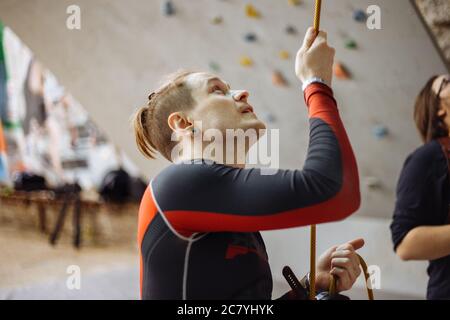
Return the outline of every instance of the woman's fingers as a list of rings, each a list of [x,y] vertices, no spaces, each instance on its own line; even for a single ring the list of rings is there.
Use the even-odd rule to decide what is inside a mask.
[[[338,249],[332,253],[331,260],[331,267],[339,267],[344,268],[350,273],[352,281],[357,279],[361,273],[360,263],[359,258],[356,253],[351,246],[343,246],[347,249]]]
[[[351,278],[349,272],[345,269],[337,267],[336,267],[332,269],[330,273],[335,276],[337,277],[337,290],[338,292],[345,291],[351,289],[352,286],[354,282]]]
[[[349,242],[349,244],[351,244],[355,251],[356,250],[357,250],[363,247],[365,243],[364,239],[360,238],[356,239],[355,239]]]
[[[352,262],[355,267],[359,269],[360,262],[358,256],[354,251],[346,249],[347,250],[337,250],[332,253],[331,256],[332,260],[334,258],[347,258],[351,259]]]
[[[342,257],[340,258],[333,258],[332,261],[332,268],[338,267],[346,270],[349,274],[352,281],[355,281],[359,275],[360,275],[361,271],[359,267],[359,264],[355,263],[353,259],[348,257]]]
[[[314,41],[317,35],[317,34],[313,27],[309,27],[305,35],[305,37],[302,46],[300,50],[304,51],[305,52],[310,48]]]
[[[361,273],[360,262],[359,258],[356,252],[359,249],[364,246],[364,239],[356,239],[349,242],[340,245],[335,248],[331,253],[331,269],[330,273],[338,278],[337,290],[342,291],[349,290],[353,285]]]
[[[365,243],[363,238],[358,238],[343,244],[342,244],[337,247],[337,250],[350,250],[355,251],[363,247]]]

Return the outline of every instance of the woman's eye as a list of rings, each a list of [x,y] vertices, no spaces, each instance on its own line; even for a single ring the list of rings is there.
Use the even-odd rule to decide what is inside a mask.
[[[216,93],[224,94],[224,91],[219,87],[217,86],[213,88],[213,92]]]

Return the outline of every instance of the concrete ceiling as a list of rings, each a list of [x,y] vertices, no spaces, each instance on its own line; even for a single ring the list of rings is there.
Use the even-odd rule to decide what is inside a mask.
[[[243,10],[247,1],[233,0],[208,0],[174,1],[177,12],[172,18],[161,15],[161,1],[137,0],[77,0],[0,0],[0,19],[15,31],[36,56],[82,104],[107,135],[130,156],[149,179],[168,163],[164,160],[148,161],[137,153],[129,121],[130,116],[135,108],[145,103],[148,94],[164,74],[183,67],[208,70],[209,61],[216,61],[221,67],[219,74],[235,88],[244,88],[250,91],[250,101],[259,115],[274,114],[277,121],[268,126],[280,129],[280,159],[282,168],[299,168],[303,162],[307,145],[307,118],[299,83],[295,78],[293,57],[302,41],[302,34],[311,23],[314,4],[313,0],[306,0],[298,7],[289,6],[287,1],[260,0],[252,1],[262,13],[262,19],[247,19]],[[353,79],[346,81],[335,79],[333,85],[343,118],[356,153],[362,182],[363,202],[359,214],[380,217],[391,217],[395,196],[395,185],[404,160],[409,153],[420,144],[412,119],[412,107],[418,91],[432,74],[447,73],[445,66],[409,0],[361,0],[357,1],[342,0],[338,1],[324,1],[322,28],[329,32],[329,41],[337,50],[337,59],[345,63],[353,74]],[[364,9],[372,3],[381,7],[382,30],[370,30],[363,24],[352,21],[353,9]],[[81,30],[66,29],[66,7],[75,3],[81,7]],[[273,87],[271,78],[273,69],[281,70],[291,84],[288,88]],[[391,134],[380,141],[373,136],[372,128],[377,125],[385,125]],[[375,177],[381,181],[382,188],[370,191],[365,185],[366,177]],[[256,64],[250,68],[242,68],[238,62],[242,54],[250,55]],[[247,43],[242,39],[246,32],[255,32],[259,38],[256,43]],[[358,44],[358,50],[346,50],[344,41],[352,37]],[[300,31],[297,36],[287,35],[284,31],[287,24],[292,24]],[[220,13],[224,20],[221,25],[212,25],[209,20]],[[291,59],[283,60],[278,57],[280,49],[291,52]]]

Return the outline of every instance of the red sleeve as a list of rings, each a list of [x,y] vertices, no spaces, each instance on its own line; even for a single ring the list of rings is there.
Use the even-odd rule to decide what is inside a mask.
[[[310,139],[307,157],[302,170],[280,170],[274,175],[262,175],[259,169],[238,169],[219,164],[209,165],[195,165],[191,164],[173,165],[158,175],[152,182],[153,198],[167,222],[176,230],[183,233],[225,231],[248,232],[288,228],[334,221],[343,219],[357,210],[360,204],[359,178],[355,157],[337,108],[331,89],[324,84],[312,84],[306,89],[304,97],[309,110],[310,126]]]

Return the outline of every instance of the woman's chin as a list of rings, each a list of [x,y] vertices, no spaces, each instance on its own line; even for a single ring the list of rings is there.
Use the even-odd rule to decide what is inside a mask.
[[[256,119],[254,124],[253,129],[258,130],[266,130],[266,128],[267,128],[265,123],[258,119]]]

